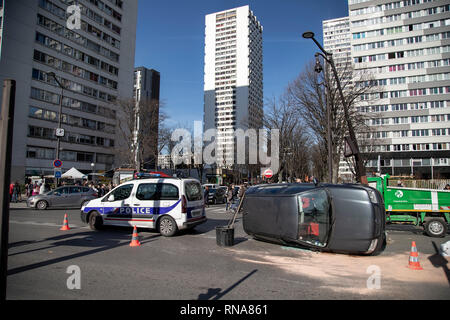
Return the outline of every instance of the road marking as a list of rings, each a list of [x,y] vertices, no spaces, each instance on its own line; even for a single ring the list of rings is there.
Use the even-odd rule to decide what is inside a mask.
[[[61,225],[53,223],[45,223],[30,221],[22,221],[10,220],[9,222],[14,224],[31,225],[40,226],[57,227],[61,227]],[[80,227],[76,225],[70,224],[68,225],[72,228],[90,228],[86,226]]]

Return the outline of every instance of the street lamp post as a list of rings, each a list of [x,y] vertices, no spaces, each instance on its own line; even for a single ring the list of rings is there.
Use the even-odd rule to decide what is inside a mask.
[[[92,182],[94,183],[96,182],[95,175],[95,163],[91,163],[92,171]]]
[[[56,159],[60,160],[60,141],[62,136],[63,138],[64,134],[64,129],[63,131],[61,127],[62,119],[62,109],[63,99],[64,87],[56,77],[55,73],[51,72],[47,74],[50,77],[52,77],[61,89],[61,93],[59,101],[59,106],[58,125],[55,133],[57,140],[56,155]],[[59,178],[56,178],[56,186],[60,185],[59,184]]]
[[[302,34],[303,38],[308,39],[312,39],[318,47],[324,54],[322,56],[330,65],[336,81],[337,86],[343,106],[344,111],[344,115],[348,126],[349,137],[353,144],[355,148],[355,152],[352,154],[355,156],[356,168],[356,175],[357,181],[363,184],[368,184],[365,167],[362,160],[353,126],[353,125],[349,116],[349,107],[345,98],[343,92],[340,81],[332,55],[332,53],[325,51],[318,41],[314,37],[314,32],[309,31]]]

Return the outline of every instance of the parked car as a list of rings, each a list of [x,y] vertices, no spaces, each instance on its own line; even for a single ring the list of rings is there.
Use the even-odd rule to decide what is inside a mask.
[[[384,250],[386,244],[385,219],[385,210],[382,196],[375,188],[359,185],[344,185],[296,183],[297,184],[270,184],[251,187],[246,192],[243,205],[243,226],[246,233],[259,239],[295,246],[308,247],[316,250],[345,253],[375,255]]]
[[[87,187],[79,186],[63,186],[43,194],[32,196],[27,199],[27,206],[31,208],[42,210],[49,208],[55,208],[60,207],[69,208],[81,208],[83,204],[84,204],[93,199],[96,199],[98,196],[97,192],[91,188]]]
[[[226,203],[226,193],[225,189],[221,188],[217,188],[213,189],[209,189],[208,200],[207,198],[208,205],[209,203],[216,204],[222,204]]]

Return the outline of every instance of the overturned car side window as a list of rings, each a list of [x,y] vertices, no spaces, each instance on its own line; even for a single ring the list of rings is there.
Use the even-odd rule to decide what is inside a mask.
[[[329,233],[330,221],[330,204],[327,192],[323,190],[316,190],[303,193],[298,196],[299,208],[299,217],[298,240],[310,244],[321,247],[325,247],[326,246]]]

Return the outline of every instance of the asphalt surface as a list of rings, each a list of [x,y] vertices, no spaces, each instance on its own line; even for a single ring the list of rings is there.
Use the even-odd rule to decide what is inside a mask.
[[[172,238],[161,237],[155,230],[138,229],[141,247],[130,247],[132,228],[109,227],[99,232],[92,231],[81,222],[79,210],[32,210],[16,205],[10,211],[7,300],[75,300],[80,299],[165,300],[280,300],[351,299],[450,299],[450,276],[448,260],[437,254],[435,248],[450,240],[450,235],[438,239],[425,236],[420,227],[393,225],[388,227],[389,240],[385,251],[377,257],[366,257],[314,252],[256,240],[244,233],[239,215],[235,227],[235,244],[231,247],[219,247],[216,243],[216,227],[227,225],[231,215],[225,212],[223,205],[207,207],[208,222]],[[419,252],[420,262],[424,269],[420,271],[407,268],[411,243],[415,240]],[[381,270],[381,287],[368,289],[369,267],[374,265]],[[73,282],[73,274],[67,271],[72,266],[77,266],[80,273],[80,282]],[[70,231],[60,231],[63,222],[64,214],[68,214]],[[81,288],[69,289],[68,283],[80,283]]]

